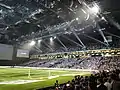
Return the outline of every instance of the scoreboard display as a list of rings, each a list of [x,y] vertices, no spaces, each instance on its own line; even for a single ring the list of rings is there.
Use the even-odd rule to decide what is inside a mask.
[[[24,58],[29,58],[29,50],[19,49],[17,51],[17,57]]]

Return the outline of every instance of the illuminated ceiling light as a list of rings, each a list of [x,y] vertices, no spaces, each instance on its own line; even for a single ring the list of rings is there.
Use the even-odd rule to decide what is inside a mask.
[[[80,18],[76,18],[77,22],[79,19]]]
[[[35,41],[31,41],[30,46],[34,46],[36,43]]]
[[[99,6],[95,3],[93,6],[93,7],[90,8],[91,12],[95,14],[97,14],[101,11],[100,10]]]
[[[54,36],[54,39],[56,39],[56,36]]]
[[[79,7],[77,6],[76,4],[75,8]]]
[[[38,12],[42,12],[42,9],[38,9]]]
[[[34,32],[31,33],[34,34]]]
[[[57,16],[57,18],[60,18],[60,16]]]
[[[15,40],[18,41],[18,39]]]
[[[39,27],[40,27],[40,25],[36,25]]]
[[[101,19],[104,20],[106,18],[102,17]]]
[[[51,36],[50,41],[53,41],[53,38]]]
[[[94,7],[91,8],[91,11],[94,13],[99,13],[99,8],[94,6]]]
[[[43,40],[38,40],[38,44],[39,43]]]
[[[108,21],[104,18],[106,17],[102,17],[101,19],[107,22]]]

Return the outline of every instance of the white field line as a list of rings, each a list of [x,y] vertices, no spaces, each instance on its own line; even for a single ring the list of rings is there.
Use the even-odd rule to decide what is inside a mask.
[[[43,79],[45,80],[18,80],[10,81],[0,82],[0,84],[23,84],[36,82],[47,81],[47,79]],[[52,79],[57,78],[61,76],[74,76],[79,74],[63,74],[61,75],[52,76],[48,77],[48,79]],[[78,75],[85,75],[82,73],[80,74]]]
[[[82,74],[64,74],[59,76],[72,76],[81,75],[85,75],[81,73]]]
[[[48,77],[48,79],[52,79],[57,78],[61,76],[74,76],[79,75],[77,74],[64,74],[60,75],[52,76]],[[78,74],[80,75],[84,75],[85,74]]]
[[[13,80],[15,81],[10,81],[0,82],[0,84],[23,84],[36,82],[43,81],[45,80]]]
[[[49,76],[48,79],[52,79],[57,78],[60,76],[58,75],[54,76]]]

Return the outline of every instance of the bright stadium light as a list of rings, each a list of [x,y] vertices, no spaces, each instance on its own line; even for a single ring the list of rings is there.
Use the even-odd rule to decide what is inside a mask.
[[[76,18],[76,21],[80,20],[78,19],[80,18]]]
[[[107,22],[108,21],[104,18],[106,17],[102,17],[101,19]]]
[[[38,44],[39,43],[43,40],[38,40]]]
[[[53,41],[53,38],[51,36],[50,41]]]
[[[55,37],[51,37],[50,40],[50,45],[54,46],[52,45],[54,45],[54,40],[53,42],[54,38]]]
[[[91,8],[91,11],[94,13],[99,13],[99,8],[95,6]]]
[[[90,9],[93,14],[97,14],[101,11],[100,10],[99,6],[95,3],[93,6],[93,7],[90,8]]]
[[[105,17],[100,18],[103,20],[105,20]]]
[[[37,43],[35,41],[31,41],[30,44],[30,46],[33,46]]]
[[[54,36],[54,40],[55,39],[58,37]]]

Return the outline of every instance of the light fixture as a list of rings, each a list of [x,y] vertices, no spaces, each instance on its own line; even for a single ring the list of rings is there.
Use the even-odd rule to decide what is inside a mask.
[[[104,20],[106,18],[102,17],[101,19]]]
[[[35,41],[31,41],[30,44],[30,46],[33,46],[37,43]]]
[[[76,18],[77,22],[79,19],[80,18]]]
[[[34,32],[31,33],[34,34]]]
[[[40,27],[40,25],[36,25],[39,27]]]
[[[102,17],[101,19],[107,22],[108,21],[104,18],[106,17]]]
[[[56,39],[56,36],[54,36],[54,39]]]
[[[53,38],[51,36],[50,41],[53,41]]]
[[[97,14],[101,11],[100,10],[99,6],[95,3],[94,2],[93,7],[90,8],[90,10],[93,14]]]
[[[57,16],[57,18],[60,18],[60,16]]]
[[[38,40],[38,44],[39,43],[43,40]]]

